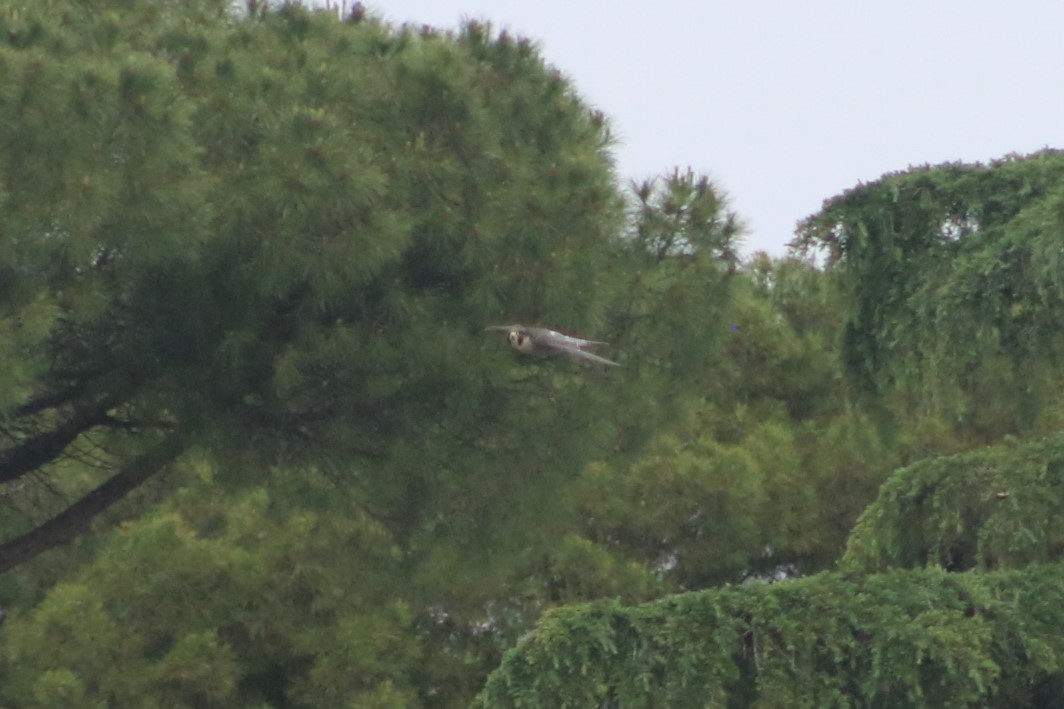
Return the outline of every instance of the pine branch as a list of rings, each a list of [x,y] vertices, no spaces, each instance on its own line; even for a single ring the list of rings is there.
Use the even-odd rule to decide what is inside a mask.
[[[69,388],[46,393],[35,397],[15,408],[14,413],[16,417],[21,417],[34,415],[70,402],[78,395],[79,387],[75,386]]]
[[[50,549],[70,543],[78,535],[85,531],[97,515],[105,511],[151,477],[159,472],[185,449],[186,443],[183,436],[174,434],[164,439],[157,445],[134,459],[119,472],[52,519],[19,536],[0,545],[0,575]]]
[[[29,473],[54,460],[82,433],[108,421],[108,411],[121,402],[121,396],[110,396],[86,408],[79,410],[72,416],[57,427],[33,435],[0,452],[0,483],[5,483]]]

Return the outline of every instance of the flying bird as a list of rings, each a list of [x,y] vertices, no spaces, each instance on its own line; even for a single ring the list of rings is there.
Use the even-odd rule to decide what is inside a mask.
[[[553,330],[537,327],[528,327],[518,324],[486,327],[484,331],[505,332],[512,347],[523,354],[537,356],[566,355],[577,361],[608,366],[619,366],[617,363],[600,356],[589,350],[607,343],[568,336]]]

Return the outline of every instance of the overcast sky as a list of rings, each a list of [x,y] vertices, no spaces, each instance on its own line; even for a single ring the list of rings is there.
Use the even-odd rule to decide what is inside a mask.
[[[545,59],[569,76],[584,99],[607,114],[620,141],[615,153],[622,178],[644,178],[685,166],[709,175],[730,195],[733,207],[750,227],[743,250],[782,254],[798,220],[816,211],[823,200],[855,184],[910,165],[957,160],[984,161],[1010,153],[1064,146],[1064,3],[1047,0],[895,0],[889,3],[847,0],[807,0],[803,2],[658,0],[647,2],[554,0],[368,0],[365,5],[387,20],[456,28],[463,18],[487,19],[498,27],[536,40]]]

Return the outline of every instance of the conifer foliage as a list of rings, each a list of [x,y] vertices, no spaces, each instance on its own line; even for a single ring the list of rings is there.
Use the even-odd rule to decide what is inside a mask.
[[[677,416],[676,395],[710,378],[727,342],[725,318],[740,226],[711,182],[679,171],[643,189],[632,219],[612,171],[608,126],[528,42],[471,22],[455,33],[389,26],[360,11],[345,20],[290,5],[238,19],[221,0],[187,3],[2,3],[0,61],[8,79],[0,90],[3,227],[0,240],[0,490],[11,513],[0,519],[0,603],[12,610],[0,641],[0,702],[18,705],[255,706],[466,706],[509,645],[557,598],[554,570],[602,559],[597,578],[578,579],[579,599],[650,575],[631,560],[610,558],[576,532],[579,514],[563,494],[591,460],[634,457],[656,428]],[[622,365],[604,374],[562,361],[522,360],[481,331],[486,324],[517,321],[545,325],[609,341]]]
[[[224,454],[230,476],[265,465],[316,465],[364,472],[357,484],[384,524],[436,518],[435,502],[476,483],[476,474],[457,475],[451,452],[460,441],[484,451],[518,450],[509,478],[515,486],[565,446],[545,450],[525,444],[535,424],[513,425],[558,410],[539,434],[580,429],[564,416],[566,393],[516,395],[506,390],[510,360],[477,334],[485,324],[518,314],[577,330],[602,322],[604,297],[591,275],[622,214],[607,155],[608,129],[541,60],[533,46],[472,23],[455,36],[390,27],[360,15],[348,22],[293,6],[248,20],[232,16],[226,2],[4,3],[0,143],[4,223],[0,253],[0,415],[0,481],[10,485],[44,475],[73,501],[36,510],[36,524],[9,525],[0,552],[0,570],[9,569],[85,530],[91,519],[190,449]],[[63,463],[74,458],[91,459],[97,472],[87,479],[63,478]],[[376,480],[385,459],[403,471]]]
[[[828,264],[844,276],[849,286],[843,349],[850,375],[864,390],[886,393],[894,387],[924,392],[913,398],[918,406],[970,419],[988,443],[1010,432],[1027,429],[1051,397],[1051,382],[1059,380],[1061,318],[1064,302],[1061,279],[1062,201],[1064,197],[1064,153],[1048,150],[1028,156],[1013,155],[986,165],[957,163],[911,168],[856,187],[825,202],[823,209],[800,224],[796,246],[828,255]]]
[[[480,707],[614,706],[702,707],[707,706],[1057,706],[1064,681],[1064,643],[1059,629],[1064,625],[1064,567],[1061,562],[1062,441],[1059,437],[1027,444],[1009,443],[985,450],[929,460],[895,472],[857,525],[839,570],[777,584],[756,583],[695,592],[634,607],[607,600],[553,611],[507,655],[480,695]]]
[[[919,459],[894,471],[854,526],[836,570],[776,584],[761,578],[633,606],[607,601],[553,610],[505,657],[479,697],[480,706],[946,706],[1059,706],[1064,684],[1061,637],[1062,535],[1061,497],[1064,487],[1059,398],[1061,204],[1064,168],[1059,152],[1049,151],[983,165],[947,165],[913,169],[846,192],[800,226],[798,248],[827,254],[827,272],[841,291],[832,299],[840,325],[840,363],[854,387],[833,387],[858,394],[846,407],[873,412],[879,433],[865,437],[860,426],[814,424],[811,449],[821,466],[838,460],[842,467],[815,470],[831,488],[819,501],[828,511],[819,527],[781,538],[802,540],[831,531],[829,519],[843,517],[836,503],[856,481],[843,453],[850,446],[880,447],[896,464]],[[672,536],[661,575],[712,563],[721,567],[750,532],[691,534],[706,546],[728,535],[733,543],[688,560],[682,555],[694,545],[663,524]],[[678,455],[642,483],[634,502],[647,512],[631,516],[643,524],[659,518],[659,498],[691,467]],[[783,270],[755,265],[752,281],[772,291],[776,316],[790,319],[809,312],[810,299],[788,304]],[[730,519],[726,509],[708,518],[691,503],[702,492],[687,483],[675,526],[704,529]],[[786,506],[772,518],[782,520],[817,483],[812,479],[781,496]],[[744,521],[758,513],[756,491],[729,500],[728,511],[746,502]],[[693,456],[703,464],[723,462],[719,452]],[[759,478],[746,474],[740,479],[754,491]],[[767,379],[778,388],[787,378],[774,373]],[[980,448],[948,456],[934,455],[970,447]],[[729,478],[720,473],[706,478],[719,484]],[[779,438],[769,450],[787,448]],[[755,450],[747,438],[739,450]],[[763,534],[772,522],[758,520]]]
[[[796,251],[786,259],[736,257],[742,223],[713,182],[685,170],[620,189],[611,165],[609,126],[529,42],[472,21],[456,32],[386,25],[358,5],[350,16],[250,1],[243,16],[226,0],[0,1],[0,572],[0,704],[7,706],[567,706],[1048,706],[1061,695],[1064,448],[1060,432],[1061,239],[1064,160],[1052,151],[990,164],[915,168],[848,191],[801,225]],[[608,341],[604,353],[621,364],[603,373],[562,359],[519,358],[483,327],[515,321]],[[826,251],[826,268],[805,256]]]

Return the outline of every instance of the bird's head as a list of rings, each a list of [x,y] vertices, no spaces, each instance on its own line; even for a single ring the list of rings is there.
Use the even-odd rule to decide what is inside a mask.
[[[510,343],[515,349],[524,353],[528,353],[532,352],[533,348],[532,338],[524,330],[518,329],[511,329],[508,333],[508,338]]]

